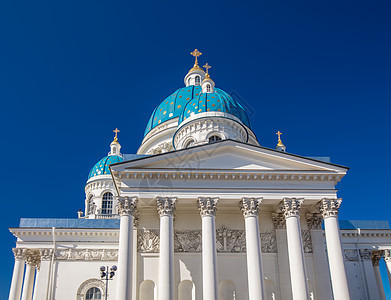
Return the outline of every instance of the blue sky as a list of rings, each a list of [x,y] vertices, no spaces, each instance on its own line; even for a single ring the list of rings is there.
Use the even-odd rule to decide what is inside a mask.
[[[7,297],[12,272],[14,239],[7,227],[17,226],[20,217],[76,217],[76,212],[84,204],[84,187],[90,168],[109,151],[108,147],[113,137],[112,130],[117,126],[121,131],[119,136],[123,153],[135,153],[142,139],[145,126],[155,106],[175,90],[183,86],[183,77],[194,62],[189,52],[196,48],[205,54],[199,59],[203,65],[207,61],[212,67],[210,72],[217,86],[228,92],[236,92],[249,109],[252,127],[262,146],[274,148],[276,143],[275,131],[280,130],[288,152],[306,156],[331,156],[332,162],[350,167],[348,174],[338,186],[343,202],[340,217],[344,219],[389,220],[390,119],[391,81],[391,20],[389,16],[391,5],[390,1],[215,1],[211,2],[139,1],[25,1],[0,2],[0,126],[2,141],[1,153],[4,170],[1,174],[3,215],[0,221],[2,271],[0,283],[0,299]]]

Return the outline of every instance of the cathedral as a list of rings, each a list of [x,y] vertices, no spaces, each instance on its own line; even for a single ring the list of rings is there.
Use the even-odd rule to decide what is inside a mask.
[[[13,249],[15,260],[9,300],[104,300],[319,300],[386,300],[384,286],[391,283],[381,278],[379,264],[385,264],[390,275],[391,269],[391,230],[387,221],[353,221],[339,220],[338,214],[344,205],[337,192],[337,185],[347,173],[347,167],[331,163],[328,157],[306,157],[287,152],[279,131],[276,147],[268,148],[259,143],[244,107],[229,94],[216,86],[209,71],[210,65],[199,66],[200,53],[197,49],[192,52],[195,62],[184,78],[184,86],[178,89],[157,105],[147,123],[143,139],[136,154],[122,154],[117,128],[108,154],[97,162],[89,172],[85,188],[85,211],[78,211],[78,217],[71,219],[51,219],[22,218],[18,228],[9,228],[16,239],[16,245]]]

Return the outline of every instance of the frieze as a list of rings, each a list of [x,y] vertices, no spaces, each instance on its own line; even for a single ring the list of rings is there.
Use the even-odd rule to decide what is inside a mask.
[[[313,251],[311,235],[311,231],[309,230],[302,230],[302,234],[303,246],[304,253],[312,253]]]
[[[118,258],[118,249],[57,249],[55,253],[55,258],[58,260],[72,260],[72,261],[76,260],[91,261],[116,261]]]
[[[138,250],[139,252],[143,252],[158,253],[159,251],[159,245],[160,241],[159,234],[159,230],[155,230],[153,229],[149,230],[145,229],[139,229],[137,233],[137,237],[138,243],[137,242]]]
[[[357,250],[345,249],[344,252],[345,261],[359,261],[358,253]]]

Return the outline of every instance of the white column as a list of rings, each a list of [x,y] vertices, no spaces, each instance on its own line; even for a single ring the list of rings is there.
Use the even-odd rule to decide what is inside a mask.
[[[313,252],[313,258],[315,275],[315,282],[317,290],[319,300],[326,300],[333,299],[330,278],[330,274],[327,257],[325,242],[324,232],[322,226],[323,218],[321,214],[317,213],[315,214],[307,213],[306,217],[308,229],[310,229],[312,242]]]
[[[342,201],[341,199],[329,199],[323,198],[320,204],[320,211],[322,212],[324,220],[325,233],[330,272],[332,285],[333,294],[335,300],[349,300],[350,298],[349,290],[345,266],[338,220],[338,211]]]
[[[15,256],[15,261],[12,280],[10,290],[9,296],[9,300],[19,300],[21,295],[22,285],[23,281],[23,277],[25,262],[24,263],[25,259],[24,253],[25,249],[19,248],[13,248],[14,258]]]
[[[174,239],[173,216],[177,199],[178,198],[156,197],[158,211],[160,218],[160,239],[159,262],[158,300],[174,300],[174,274],[173,270],[174,266]]]
[[[120,215],[120,224],[119,247],[118,257],[117,288],[117,300],[130,300],[132,295],[132,267],[133,233],[133,229],[134,215],[136,211],[137,197],[118,197],[118,212]]]
[[[242,198],[241,205],[240,205],[245,221],[246,246],[247,264],[248,283],[249,291],[249,300],[260,300],[264,299],[264,285],[261,255],[261,247],[258,216],[259,214],[259,206],[262,202],[262,198]]]
[[[34,280],[35,272],[36,268],[39,268],[40,258],[39,251],[28,250],[25,252],[26,258],[26,268],[23,286],[23,288],[21,300],[31,300],[32,298],[34,284]]]
[[[217,300],[217,278],[216,239],[215,222],[216,206],[219,198],[206,198],[198,197],[198,205],[200,213],[202,220],[202,264],[203,286],[203,300]]]
[[[388,276],[390,288],[391,286],[391,250],[384,250],[384,260],[386,264]]]
[[[299,213],[300,215],[300,208],[304,200],[295,198],[284,198],[281,204],[281,209],[284,213],[286,220],[286,224],[288,248],[288,253],[290,270],[293,300],[303,300],[308,299],[307,277],[306,273],[301,233],[300,220]]]
[[[372,261],[374,272],[378,290],[379,292],[380,300],[386,300],[386,298],[383,285],[380,271],[379,266],[379,262],[382,256],[380,251],[377,251],[372,254]]]

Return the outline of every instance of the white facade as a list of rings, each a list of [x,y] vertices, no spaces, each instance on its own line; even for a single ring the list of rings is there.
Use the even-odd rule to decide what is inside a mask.
[[[118,269],[108,284],[108,300],[196,300],[281,299],[285,300],[322,299],[386,299],[378,268],[380,259],[384,258],[391,273],[391,231],[387,226],[377,230],[368,223],[360,229],[340,229],[338,217],[341,201],[338,197],[336,185],[345,175],[348,168],[259,146],[254,133],[236,117],[212,113],[198,114],[179,126],[178,120],[172,119],[151,130],[145,137],[138,154],[150,154],[127,159],[119,153],[120,144],[112,142],[109,155],[121,155],[125,161],[110,166],[110,174],[100,174],[89,179],[86,185],[86,210],[76,219],[23,219],[19,228],[9,229],[18,238],[14,249],[15,264],[9,300],[74,299],[87,300],[95,293],[97,299],[104,299],[107,282],[100,280],[99,267],[117,265]],[[186,85],[191,85],[196,76],[206,76],[197,69],[185,78]],[[220,135],[221,141],[209,141],[210,134]],[[184,146],[189,138],[195,139],[190,148]],[[113,199],[105,198],[107,193],[113,194]],[[108,200],[112,208],[107,214]]]

